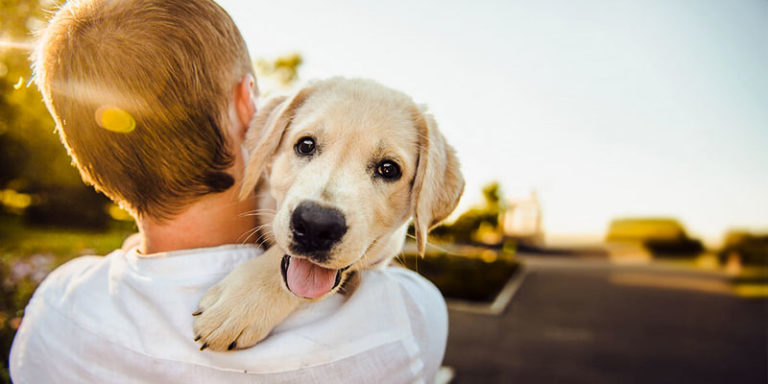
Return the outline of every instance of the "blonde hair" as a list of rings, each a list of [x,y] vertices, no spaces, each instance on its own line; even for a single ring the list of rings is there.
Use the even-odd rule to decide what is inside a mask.
[[[233,186],[234,180],[227,172],[234,160],[227,145],[228,110],[238,81],[253,69],[246,45],[233,21],[223,9],[210,0],[91,0],[67,2],[54,16],[43,34],[34,62],[36,82],[54,119],[61,138],[83,179],[138,216],[166,219],[180,212],[190,203],[204,194],[223,192]],[[118,130],[110,127],[104,116],[105,110],[123,120]]]

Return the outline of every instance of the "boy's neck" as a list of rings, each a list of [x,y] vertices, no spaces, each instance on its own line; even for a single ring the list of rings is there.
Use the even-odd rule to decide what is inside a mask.
[[[148,219],[137,220],[142,240],[139,250],[142,254],[148,254],[178,250],[212,247],[228,244],[240,244],[254,241],[253,236],[248,237],[250,231],[254,229],[256,225],[255,215],[245,215],[256,207],[254,199],[250,198],[243,201],[238,201],[235,187],[227,191],[219,194],[205,196],[194,203],[182,213],[167,221],[159,222]]]

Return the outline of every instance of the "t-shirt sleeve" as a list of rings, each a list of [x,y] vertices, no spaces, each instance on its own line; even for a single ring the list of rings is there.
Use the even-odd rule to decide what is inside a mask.
[[[411,323],[413,332],[425,365],[424,370],[428,382],[434,377],[442,362],[446,347],[448,332],[448,314],[445,301],[439,290],[429,281],[415,272],[399,267],[388,267],[385,271],[393,276],[399,283]]]

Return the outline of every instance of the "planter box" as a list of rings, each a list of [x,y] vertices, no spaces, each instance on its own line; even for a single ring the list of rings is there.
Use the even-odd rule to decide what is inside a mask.
[[[427,253],[423,258],[406,248],[406,253],[397,260],[406,267],[419,273],[436,285],[446,299],[489,303],[493,301],[505,285],[518,269],[521,264],[511,254],[498,250],[476,247],[463,247],[452,250]]]

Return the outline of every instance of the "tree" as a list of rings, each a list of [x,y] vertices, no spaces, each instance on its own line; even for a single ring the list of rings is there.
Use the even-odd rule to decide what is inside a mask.
[[[15,195],[19,191],[35,197],[31,200],[32,206],[23,213],[33,211],[35,215],[25,217],[41,224],[55,224],[46,220],[55,219],[69,226],[79,225],[103,227],[107,223],[108,217],[105,211],[106,199],[91,188],[85,187],[55,132],[55,125],[42,100],[42,96],[30,80],[32,76],[29,58],[33,45],[33,33],[45,25],[46,11],[42,4],[47,2],[31,0],[11,0],[0,3],[0,7],[3,17],[0,27],[0,106],[0,192],[7,190],[12,192],[3,196]],[[77,200],[62,204],[57,197],[66,196]],[[46,214],[47,207],[56,207],[56,215]],[[90,217],[90,220],[78,220],[83,217]],[[0,204],[1,211],[5,204]]]
[[[30,190],[58,185],[75,186],[82,185],[78,173],[70,164],[69,158],[54,131],[55,126],[43,103],[40,93],[30,82],[32,73],[28,59],[30,52],[33,29],[44,25],[44,11],[39,1],[27,0],[12,0],[2,2],[3,21],[0,25],[0,34],[4,42],[0,46],[0,150],[3,154],[2,163],[0,167],[0,189]]]
[[[254,62],[261,94],[267,96],[271,93],[277,91],[284,91],[295,85],[299,78],[299,69],[303,63],[303,57],[298,53],[294,52],[277,57],[273,59],[257,58]]]
[[[447,241],[468,243],[478,241],[478,229],[483,228],[496,232],[500,231],[499,224],[499,217],[504,207],[501,189],[499,183],[494,181],[486,185],[482,190],[484,199],[484,204],[473,207],[462,213],[456,221],[450,224],[445,224],[440,226],[432,231],[433,236],[442,238]]]

